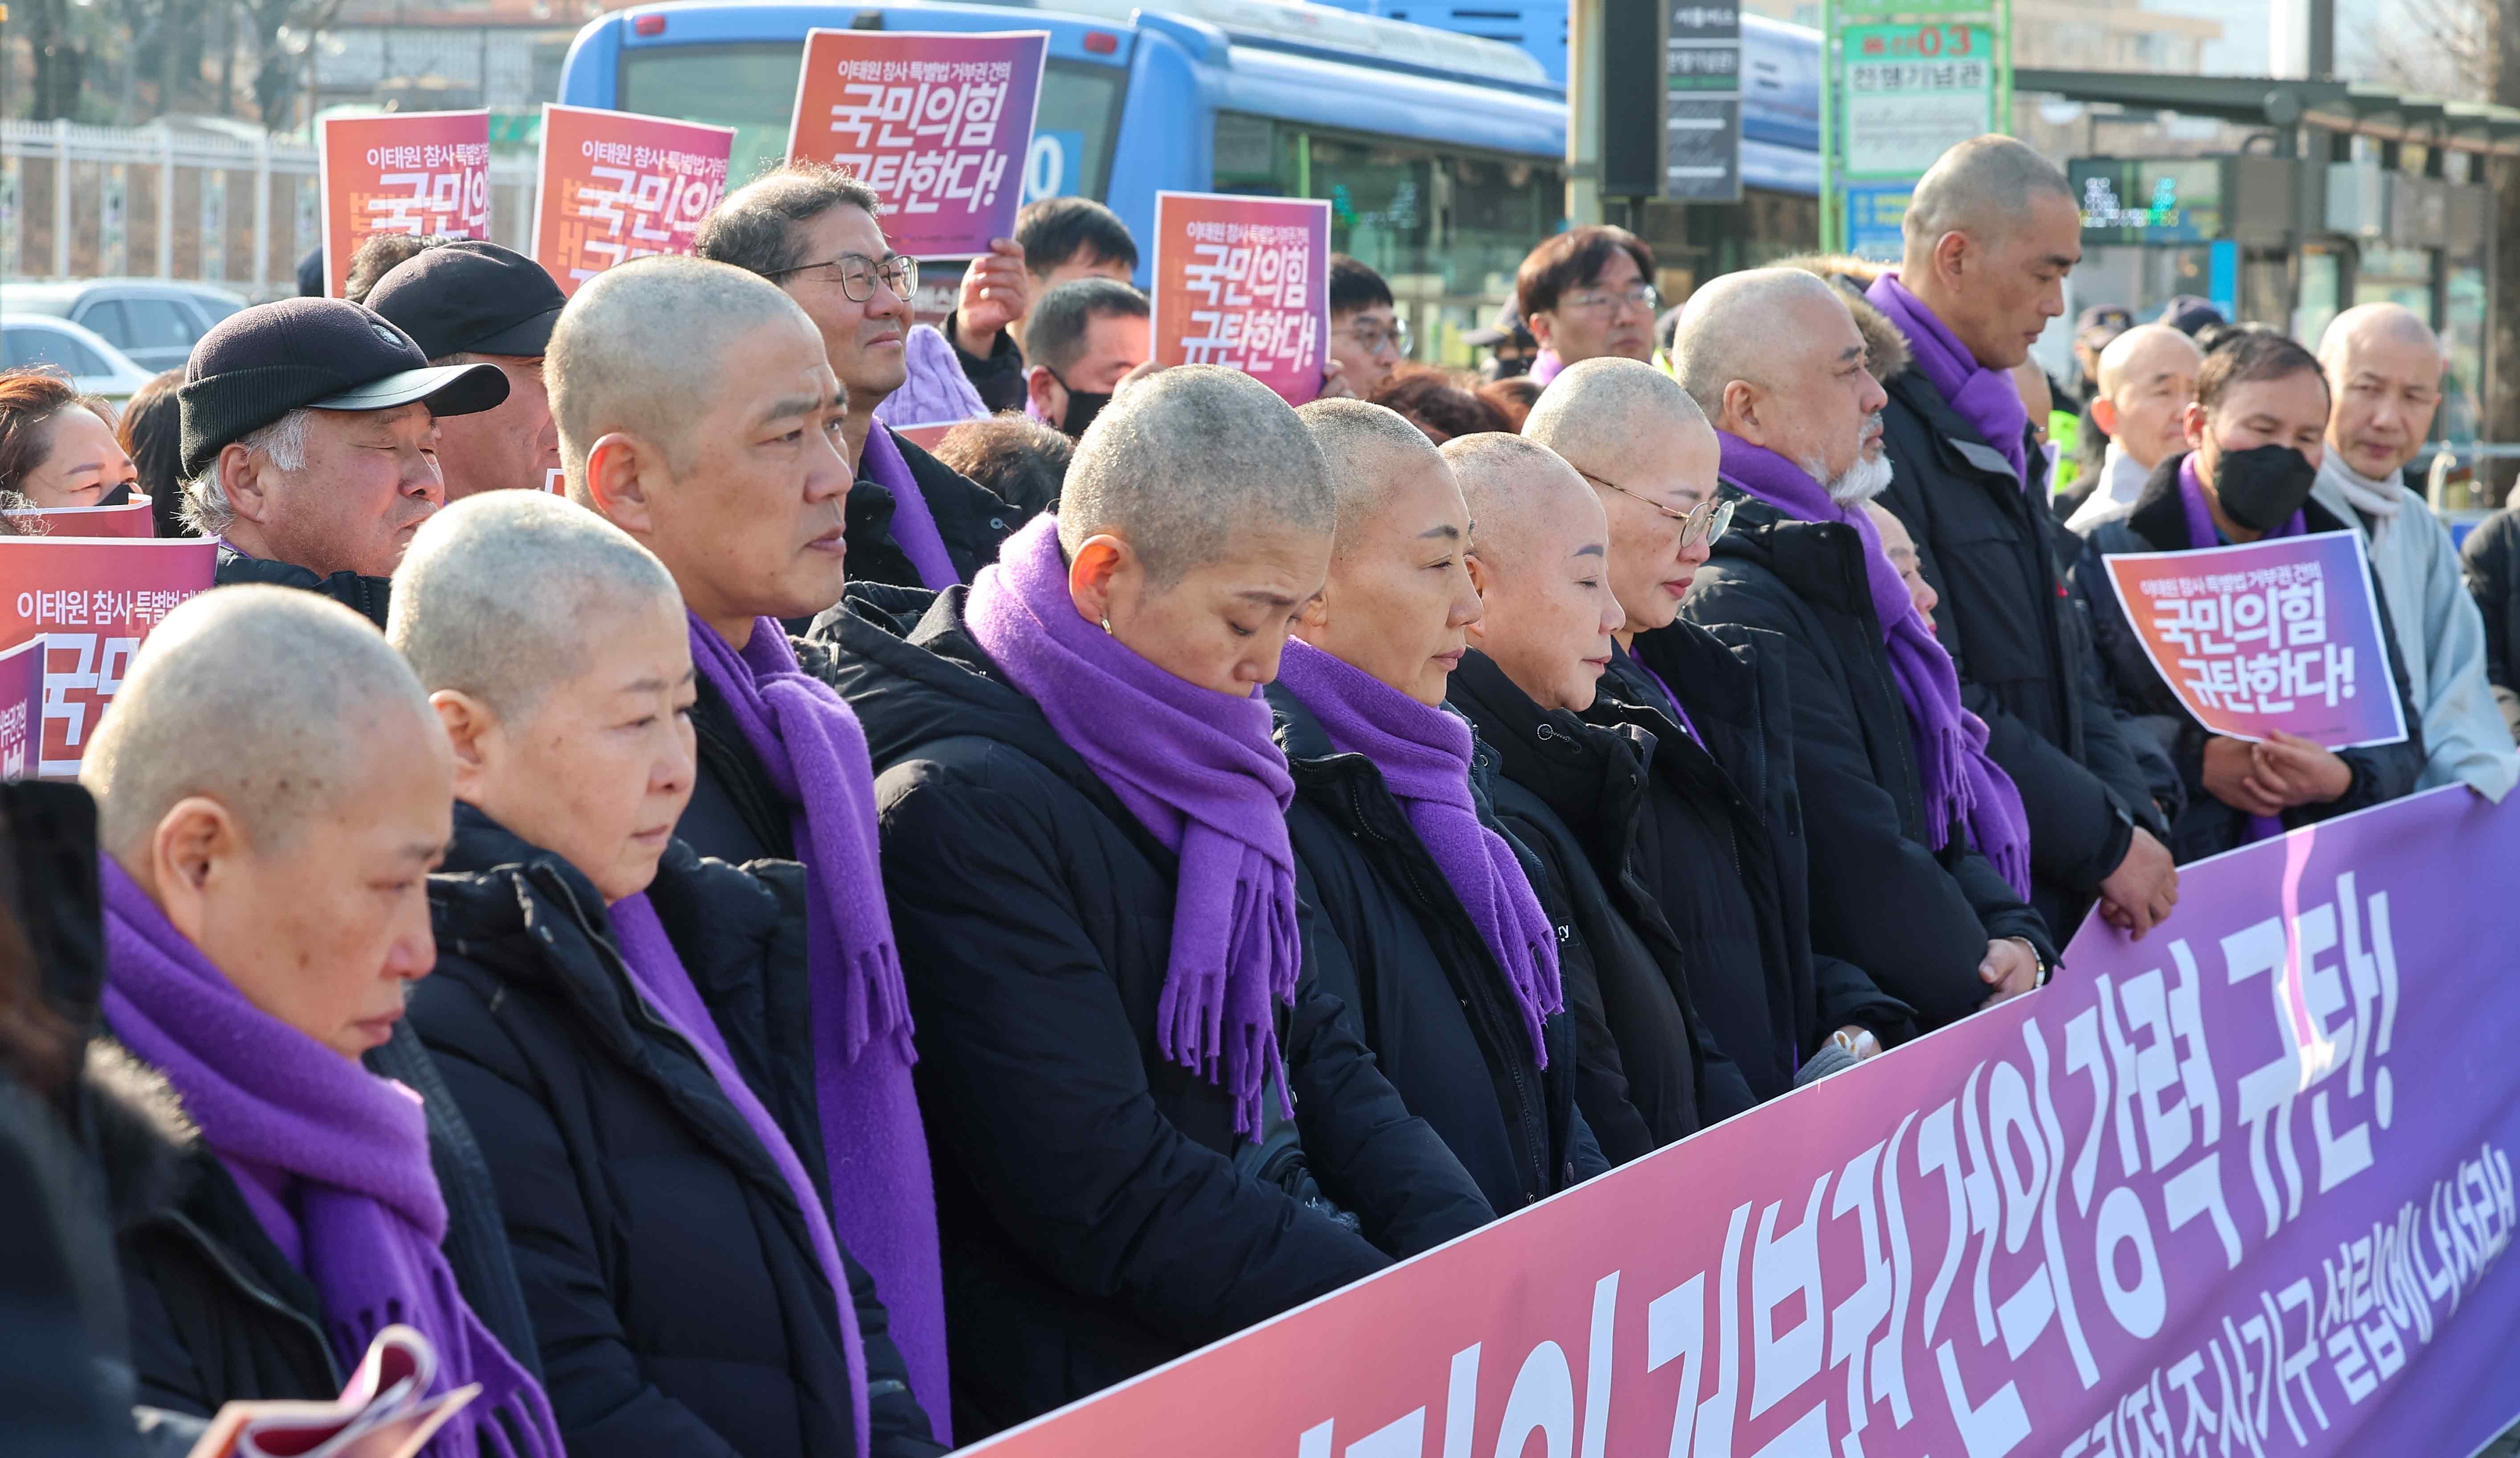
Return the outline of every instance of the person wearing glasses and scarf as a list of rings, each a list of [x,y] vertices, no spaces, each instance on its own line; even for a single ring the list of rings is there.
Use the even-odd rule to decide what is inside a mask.
[[[1528,374],[1545,387],[1562,370],[1588,359],[1610,356],[1648,362],[1653,357],[1659,297],[1654,282],[1654,259],[1644,243],[1622,228],[1586,225],[1557,234],[1534,248],[1516,271],[1516,308],[1541,347]]]

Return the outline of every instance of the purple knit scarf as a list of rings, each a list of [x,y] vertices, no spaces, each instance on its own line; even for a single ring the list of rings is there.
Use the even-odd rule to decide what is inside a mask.
[[[741,655],[696,615],[689,628],[695,665],[721,696],[771,781],[788,804],[795,843],[809,879],[807,976],[814,1027],[816,1099],[827,1162],[832,1226],[839,1240],[874,1276],[918,1396],[941,1441],[949,1441],[950,1402],[938,1234],[928,1151],[912,1081],[913,1025],[883,892],[870,757],[858,719],[830,686],[802,672],[779,622],[758,618]]]
[[[975,641],[1141,823],[1179,858],[1173,928],[1155,1033],[1163,1056],[1215,1082],[1234,1100],[1237,1132],[1260,1138],[1263,1090],[1274,1083],[1292,1116],[1275,1026],[1275,1006],[1291,1003],[1301,964],[1293,859],[1283,816],[1294,790],[1262,695],[1232,696],[1183,681],[1136,653],[1081,615],[1073,602],[1055,519],[1044,514],[1007,541],[997,563],[980,570],[969,592],[966,621]]]
[[[862,464],[868,477],[890,492],[896,503],[890,526],[891,535],[919,574],[922,586],[936,592],[961,583],[931,510],[889,428],[878,421],[871,424],[862,455]]]
[[[715,1081],[775,1163],[802,1212],[815,1253],[835,1298],[850,1382],[857,1455],[870,1453],[871,1425],[863,1343],[846,1271],[830,1219],[797,1154],[780,1127],[734,1066],[724,1039],[647,896],[643,892],[610,905],[609,914],[620,955],[643,995],[662,1020],[693,1046]]]
[[[2182,458],[2177,473],[2190,550],[2208,549],[2224,545],[2208,505],[2196,467],[2196,456],[2192,452]],[[2250,844],[2283,834],[2286,829],[2280,817],[2247,816],[2242,843]],[[2300,536],[2306,532],[2306,510],[2297,510],[2283,526],[2266,535],[2270,538]]]
[[[1958,415],[1977,430],[1983,442],[2003,456],[2026,490],[2028,482],[2025,442],[2029,412],[2009,372],[1983,366],[1933,311],[1906,288],[1895,270],[1882,273],[1868,289],[1865,297],[1892,320],[1909,341],[1916,366]]]
[[[100,857],[108,973],[102,1003],[113,1035],[167,1078],[211,1152],[278,1171],[296,1192],[305,1271],[320,1295],[327,1334],[344,1371],[355,1369],[378,1331],[396,1322],[418,1329],[435,1347],[439,1360],[433,1394],[478,1382],[483,1393],[429,1442],[432,1458],[473,1458],[475,1452],[518,1458],[563,1458],[564,1450],[549,1402],[534,1379],[518,1364],[466,1304],[440,1249],[448,1215],[430,1164],[425,1112],[418,1096],[254,1007],[166,918],[148,894],[112,858]]]
[[[1280,681],[1319,721],[1335,750],[1362,755],[1373,763],[1507,977],[1541,1068],[1549,1064],[1542,1022],[1564,1007],[1554,928],[1541,907],[1520,861],[1502,836],[1478,820],[1469,781],[1474,736],[1464,720],[1439,707],[1429,707],[1338,658],[1298,640],[1289,640],[1282,661]]]
[[[1720,433],[1722,478],[1798,521],[1838,522],[1855,530],[1864,547],[1868,588],[1895,682],[1908,712],[1925,804],[1929,845],[1942,850],[1955,817],[1965,817],[1974,844],[2017,893],[2027,898],[2030,886],[2029,833],[2017,787],[1987,754],[1988,727],[1962,706],[1954,662],[1916,613],[1908,588],[1882,550],[1876,529],[1865,509],[1839,506],[1812,476],[1781,455],[1727,433]]]

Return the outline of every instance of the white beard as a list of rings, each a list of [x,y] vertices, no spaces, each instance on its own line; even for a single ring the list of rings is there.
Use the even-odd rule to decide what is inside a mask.
[[[1860,454],[1854,464],[1842,474],[1823,483],[1830,500],[1842,508],[1855,508],[1873,500],[1885,492],[1893,482],[1894,464],[1886,454],[1868,457]],[[1820,480],[1820,472],[1806,467],[1807,472]]]

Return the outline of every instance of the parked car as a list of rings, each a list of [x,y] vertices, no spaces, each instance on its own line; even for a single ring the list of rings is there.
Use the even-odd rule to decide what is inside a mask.
[[[0,369],[51,365],[70,375],[81,392],[103,396],[120,405],[143,386],[158,373],[142,367],[95,331],[63,318],[43,314],[0,313]]]
[[[195,342],[212,326],[248,305],[244,296],[211,285],[145,278],[112,278],[55,283],[10,283],[5,289],[11,311],[51,315],[68,320],[95,332],[152,374],[184,366]]]

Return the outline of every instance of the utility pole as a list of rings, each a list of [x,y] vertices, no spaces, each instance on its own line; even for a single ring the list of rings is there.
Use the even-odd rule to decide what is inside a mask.
[[[1565,214],[1570,227],[1603,222],[1600,181],[1604,50],[1602,43],[1604,0],[1568,0],[1568,49]]]

